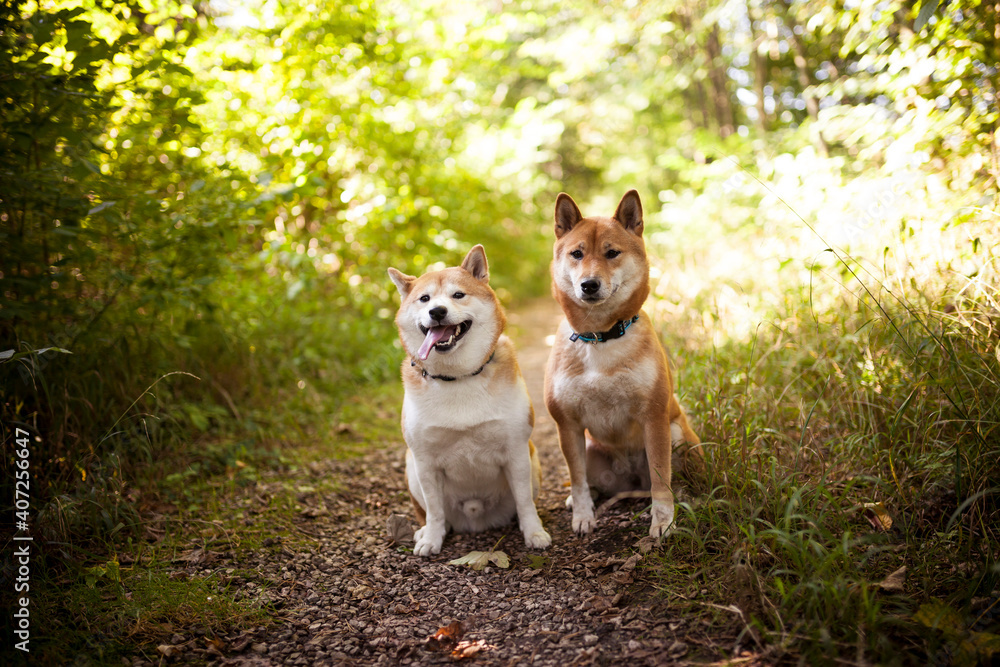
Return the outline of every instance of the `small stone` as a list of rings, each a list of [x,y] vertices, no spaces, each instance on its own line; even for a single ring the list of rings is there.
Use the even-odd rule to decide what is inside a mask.
[[[592,634],[588,634],[583,637],[584,644],[587,646],[592,646],[598,643],[599,639],[597,635]]]
[[[255,643],[251,645],[251,649],[254,653],[258,653],[262,654],[267,652],[268,648],[267,644],[261,643]]]

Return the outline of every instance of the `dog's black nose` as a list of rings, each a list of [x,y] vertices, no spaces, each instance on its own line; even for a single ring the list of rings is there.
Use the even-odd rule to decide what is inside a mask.
[[[597,292],[600,288],[601,284],[599,280],[589,279],[584,281],[580,283],[581,290],[586,294],[593,294]]]
[[[429,314],[432,319],[439,322],[445,318],[447,314],[447,308],[440,306],[436,306],[429,311]]]

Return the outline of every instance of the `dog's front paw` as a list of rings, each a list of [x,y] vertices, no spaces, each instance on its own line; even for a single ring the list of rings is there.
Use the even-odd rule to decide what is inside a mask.
[[[674,531],[674,509],[672,503],[669,505],[661,505],[653,503],[651,513],[652,517],[649,535],[654,538],[658,539],[667,537]]]
[[[591,533],[596,526],[596,519],[594,513],[594,504],[588,489],[584,489],[581,493],[572,493],[567,502],[567,506],[572,508],[572,528],[575,533],[583,535]]]
[[[572,519],[572,528],[575,533],[582,535],[590,534],[596,526],[596,520],[592,510],[588,511],[574,511]]]
[[[652,524],[649,533],[650,536],[656,539],[665,538],[669,536],[674,531],[674,524],[671,522],[670,524],[662,523]]]
[[[525,531],[524,535],[526,546],[533,549],[544,549],[549,547],[552,541],[550,535],[543,527],[539,526],[537,529],[530,532]]]
[[[428,556],[440,553],[443,542],[443,535],[439,535],[432,531],[429,531],[426,525],[415,533],[414,538],[416,542],[413,552],[418,556]]]

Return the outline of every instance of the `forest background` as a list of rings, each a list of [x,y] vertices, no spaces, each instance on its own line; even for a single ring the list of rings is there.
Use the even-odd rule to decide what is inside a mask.
[[[547,292],[553,198],[566,190],[588,211],[608,213],[627,188],[640,190],[654,265],[651,310],[679,364],[683,398],[700,420],[712,470],[706,493],[670,549],[695,572],[738,561],[760,578],[765,604],[750,615],[763,638],[789,652],[864,650],[887,659],[941,652],[974,662],[997,655],[999,351],[997,324],[1000,6],[993,2],[749,0],[275,2],[78,1],[6,3],[0,11],[0,407],[3,425],[4,523],[14,516],[15,431],[31,432],[32,531],[60,547],[44,554],[51,586],[119,577],[117,554],[143,542],[142,513],[155,498],[199,508],[203,479],[246,486],[266,467],[287,465],[289,442],[337,447],[333,426],[394,395],[400,355],[392,320],[397,302],[385,268],[415,273],[456,263],[475,242],[487,246],[494,286],[509,309]],[[911,554],[906,587],[886,598],[873,573],[884,556],[901,547]]]

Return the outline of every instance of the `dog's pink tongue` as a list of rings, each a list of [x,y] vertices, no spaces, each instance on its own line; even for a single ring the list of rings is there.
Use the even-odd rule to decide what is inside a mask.
[[[450,335],[451,331],[454,328],[450,326],[439,326],[429,328],[424,341],[418,351],[418,355],[421,360],[426,360],[435,344]]]

